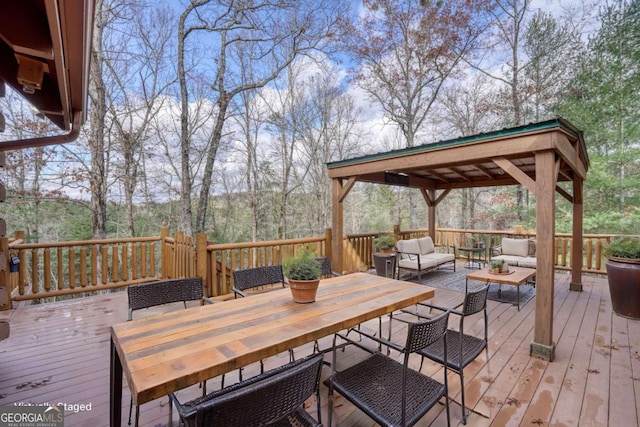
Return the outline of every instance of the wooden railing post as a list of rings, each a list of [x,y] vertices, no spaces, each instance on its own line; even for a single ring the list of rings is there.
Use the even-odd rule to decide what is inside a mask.
[[[167,278],[169,272],[168,257],[168,253],[165,239],[169,236],[169,227],[161,227],[160,234],[161,256],[161,274],[162,278]]]
[[[325,240],[325,257],[331,259],[332,255],[332,229],[330,228],[325,228],[324,232]]]
[[[207,250],[207,235],[204,233],[198,233],[196,236],[196,244],[195,253],[196,261],[196,275],[202,279],[203,285],[207,293],[210,288],[208,273]],[[211,295],[205,295],[208,296],[213,296]]]
[[[12,300],[11,296],[12,290],[10,285],[9,258],[9,238],[3,235],[0,239],[0,310],[7,310],[12,308]]]

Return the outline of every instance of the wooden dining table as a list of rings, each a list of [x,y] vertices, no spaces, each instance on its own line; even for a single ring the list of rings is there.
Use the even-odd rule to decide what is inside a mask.
[[[162,314],[113,325],[111,330],[110,395],[110,426],[120,426],[122,414],[122,385],[123,373],[129,385],[134,404],[138,405],[247,365],[314,341],[433,297],[434,289],[427,286],[364,273],[356,273],[321,280],[315,302],[306,304],[294,303],[288,287],[242,298]]]

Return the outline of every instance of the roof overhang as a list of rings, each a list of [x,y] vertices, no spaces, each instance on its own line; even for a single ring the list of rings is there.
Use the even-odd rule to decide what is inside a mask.
[[[87,107],[87,97],[95,0],[5,0],[0,3],[0,86],[3,82],[17,92],[22,94],[29,103],[61,129],[77,135],[78,129],[85,119]],[[25,139],[10,148],[23,148],[43,144],[42,138],[38,138],[34,144]],[[6,149],[6,142],[1,142],[0,149]]]
[[[537,152],[553,151],[559,159],[558,181],[572,181],[576,176],[585,179],[589,164],[588,156],[582,132],[561,117],[552,120],[498,131],[381,153],[326,164],[330,178],[341,178],[367,182],[437,190],[519,184],[514,177],[515,168],[535,181],[535,157]]]

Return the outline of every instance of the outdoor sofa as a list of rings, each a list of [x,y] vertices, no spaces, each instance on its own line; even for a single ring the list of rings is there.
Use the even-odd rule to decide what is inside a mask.
[[[525,239],[503,238],[500,246],[498,246],[491,248],[491,261],[498,260],[503,260],[512,266],[531,268],[536,268],[536,243],[534,239]]]
[[[453,253],[449,253],[450,246],[446,246],[448,253],[442,253],[436,252],[436,248],[431,237],[426,237],[411,239],[397,241],[396,246],[398,279],[402,270],[407,270],[418,273],[418,280],[421,281],[421,272],[431,270],[450,263],[455,273],[455,247]]]

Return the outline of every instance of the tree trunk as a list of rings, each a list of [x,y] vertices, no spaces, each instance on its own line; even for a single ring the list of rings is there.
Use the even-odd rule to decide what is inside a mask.
[[[105,87],[102,74],[103,57],[102,46],[103,29],[106,24],[106,13],[103,9],[103,0],[96,0],[96,12],[93,35],[92,52],[92,59],[90,73],[89,95],[91,103],[89,121],[89,144],[91,155],[91,169],[89,177],[91,192],[92,226],[94,239],[102,239],[106,237],[106,183],[105,156],[106,152],[104,143],[106,108]]]

